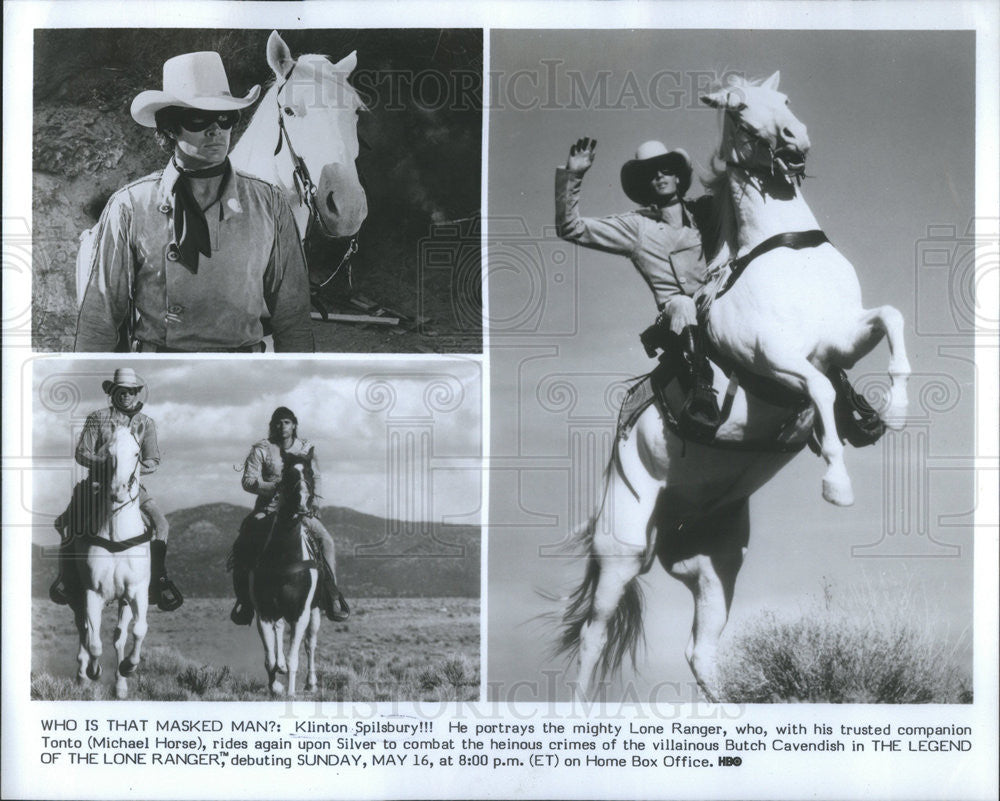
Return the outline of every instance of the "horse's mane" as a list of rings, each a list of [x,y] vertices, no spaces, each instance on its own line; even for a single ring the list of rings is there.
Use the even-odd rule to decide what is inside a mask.
[[[737,249],[737,225],[734,203],[728,178],[726,151],[728,147],[730,135],[725,109],[720,109],[718,113],[720,135],[718,145],[712,153],[708,167],[704,170],[699,170],[698,178],[706,193],[711,198],[707,220],[703,232],[705,252],[710,272],[728,262]],[[756,86],[762,84],[763,78],[747,79],[731,71],[725,84],[720,81],[713,82],[708,89],[709,94],[727,87]]]

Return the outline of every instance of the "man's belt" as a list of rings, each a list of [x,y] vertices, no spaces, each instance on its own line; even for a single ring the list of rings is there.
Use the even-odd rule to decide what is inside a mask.
[[[803,232],[789,232],[776,235],[765,240],[743,256],[730,261],[730,275],[715,297],[717,299],[727,292],[734,284],[753,260],[772,250],[782,247],[797,249],[816,247],[830,241],[822,230],[812,230]]]
[[[266,351],[266,346],[264,342],[260,342],[253,345],[249,345],[232,348],[223,348],[209,347],[199,348],[193,351],[189,350],[173,348],[163,345],[145,342],[137,339],[134,346],[134,352],[169,353],[191,353],[195,352],[214,353],[262,353]]]

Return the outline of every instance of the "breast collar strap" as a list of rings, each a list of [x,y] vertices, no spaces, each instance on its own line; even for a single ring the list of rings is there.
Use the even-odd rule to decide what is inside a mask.
[[[823,231],[815,229],[802,232],[787,232],[775,235],[765,240],[743,256],[733,260],[729,264],[731,272],[725,283],[716,295],[716,300],[729,290],[752,262],[752,261],[766,253],[781,247],[793,249],[813,248],[830,241]]]

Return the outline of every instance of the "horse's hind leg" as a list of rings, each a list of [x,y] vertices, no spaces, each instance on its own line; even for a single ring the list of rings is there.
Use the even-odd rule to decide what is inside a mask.
[[[592,683],[597,676],[604,673],[602,665],[617,666],[605,659],[605,654],[609,646],[609,630],[613,617],[618,610],[630,582],[637,579],[642,566],[642,551],[612,556],[600,556],[593,554],[589,557],[593,562],[588,565],[588,571],[595,569],[598,573],[594,589],[589,620],[581,627],[576,695],[582,700],[588,700],[592,692]]]
[[[720,519],[714,518],[705,525],[705,536],[712,538],[717,544],[705,549],[707,553],[696,554],[667,564],[668,572],[687,586],[694,598],[694,616],[691,633],[685,652],[688,663],[697,682],[708,700],[714,702],[719,701],[717,652],[720,639],[727,622],[737,576],[742,565],[749,528],[748,501],[742,501],[733,512]]]

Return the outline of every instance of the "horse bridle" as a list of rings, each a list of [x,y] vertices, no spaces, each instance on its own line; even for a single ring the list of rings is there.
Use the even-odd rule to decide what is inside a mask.
[[[315,285],[316,289],[324,287],[347,265],[350,284],[350,260],[359,250],[357,235],[346,237],[332,233],[323,219],[317,200],[318,188],[312,179],[305,160],[296,152],[284,122],[280,97],[281,93],[290,80],[296,64],[294,64],[275,94],[278,116],[279,135],[273,156],[279,155],[283,145],[287,146],[293,167],[293,183],[301,204],[310,212],[305,234],[307,240],[318,225],[320,237],[330,241],[346,242],[345,251],[339,262],[326,279]]]
[[[741,119],[738,115],[738,111],[730,109],[726,112],[734,127],[737,138],[735,145],[737,160],[726,160],[727,166],[740,168],[750,174],[765,173],[771,178],[777,174],[789,181],[793,177],[799,186],[805,177],[804,158],[801,169],[789,170],[769,141]],[[776,165],[781,165],[782,169],[776,171]]]

